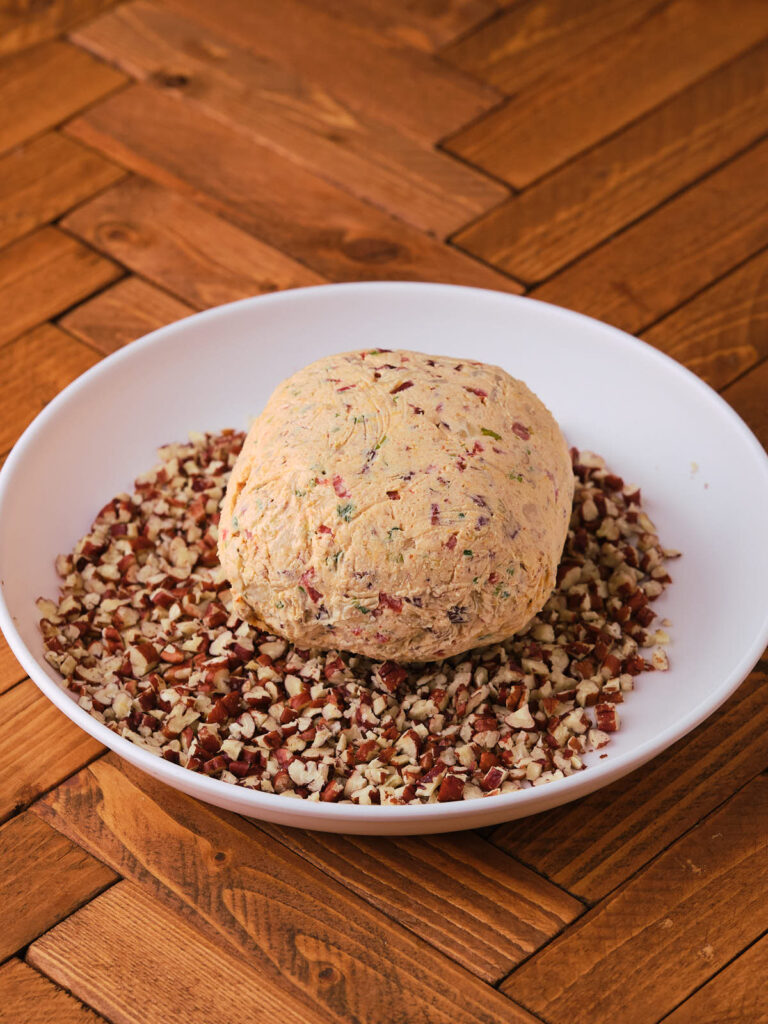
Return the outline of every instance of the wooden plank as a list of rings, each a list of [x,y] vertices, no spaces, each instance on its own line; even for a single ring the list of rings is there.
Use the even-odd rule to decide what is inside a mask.
[[[768,195],[762,185],[768,175],[768,145],[765,141],[717,171],[536,289],[533,294],[538,298],[579,310],[633,332],[645,327],[763,247],[768,241],[766,226]]]
[[[496,91],[434,57],[387,39],[374,29],[356,25],[325,10],[321,4],[310,5],[298,0],[281,0],[280,4],[264,3],[243,4],[240,0],[221,0],[214,6],[206,0],[166,0],[168,6],[190,17],[237,46],[248,47],[257,57],[274,61],[322,85],[349,106],[432,142],[483,113],[500,100]]]
[[[601,41],[632,29],[646,17],[657,0],[514,0],[502,14],[442,51],[441,57],[494,86],[507,95],[517,94],[529,86],[557,77],[561,70]]]
[[[768,355],[768,251],[763,251],[644,332],[643,336],[646,341],[682,362],[715,388],[723,388]]]
[[[446,45],[459,36],[469,32],[497,10],[495,0],[397,0],[306,0],[314,7],[320,7],[337,17],[349,20],[397,43],[402,43],[431,53]]]
[[[141,83],[103,102],[69,124],[68,131],[141,174],[180,191],[191,192],[201,203],[332,280],[386,279],[424,279],[520,292],[518,283],[351,196],[264,147],[234,125],[226,125],[191,104],[181,102]]]
[[[200,309],[261,293],[323,283],[323,278],[276,250],[175,192],[146,181],[133,179],[126,181],[103,193],[65,218],[62,227]]]
[[[768,130],[768,44],[764,44],[699,81],[621,132],[502,205],[455,237],[453,241],[467,251],[529,283],[541,281],[750,144]]]
[[[65,32],[78,22],[96,16],[116,0],[45,0],[45,2],[21,2],[5,3],[0,6],[0,56],[4,56],[56,37]]]
[[[430,921],[430,943],[492,985],[569,923],[584,909],[581,904],[522,865],[506,856],[475,834],[389,839],[308,832],[265,824],[261,826],[278,840],[419,936]],[[419,893],[418,902],[412,897],[416,889]]]
[[[59,322],[62,328],[103,353],[107,354],[160,327],[185,317],[194,311],[191,307],[152,285],[135,276],[128,276],[66,314]]]
[[[522,188],[648,111],[763,38],[768,30],[768,15],[764,0],[742,0],[735,18],[731,0],[672,0],[654,6],[637,23],[564,62],[558,74],[517,93],[510,102],[474,123],[448,141],[446,149]]]
[[[195,22],[145,0],[121,6],[77,32],[76,41],[139,79],[168,84],[172,95],[180,94],[251,134],[259,142],[330,181],[419,228],[439,236],[445,236],[508,196],[505,188],[445,154],[387,124],[355,112],[318,85],[227,42]]]
[[[0,423],[0,451],[8,450],[31,421],[62,388],[98,361],[98,355],[51,325],[45,324],[0,349],[0,406],[4,410]]]
[[[0,323],[0,345],[74,304],[119,276],[121,271],[115,264],[52,227],[45,227],[18,240],[0,252],[0,308],[4,311]]]
[[[50,132],[0,158],[0,247],[52,220],[85,199],[118,180],[125,172],[96,153],[83,147],[57,132]]]
[[[26,51],[0,62],[0,110],[14,114],[0,118],[0,151],[6,150],[39,133],[54,126],[116,88],[126,80],[123,75],[79,49],[64,42],[53,41]]]
[[[768,448],[768,362],[764,361],[733,384],[723,392],[723,396],[747,423],[764,447]]]
[[[591,901],[598,900],[622,883],[714,809],[728,796],[766,767],[765,733],[768,728],[768,706],[765,701],[765,688],[768,683],[768,664],[756,669],[727,704],[676,745],[639,770],[581,800],[537,816],[500,826],[492,835],[492,841],[571,892]]]
[[[768,988],[763,981],[768,975],[768,936],[764,936],[685,1002],[665,1020],[665,1024],[742,1024],[768,1020]]]
[[[768,877],[768,776],[758,777],[619,890],[518,969],[501,987],[552,1024],[587,1024],[612,1018],[620,1006],[622,1024],[643,1024],[660,1019],[768,928],[768,901],[764,900]]]
[[[0,1007],[6,1021],[21,1024],[33,1021],[37,1024],[99,1024],[103,1020],[62,989],[57,987],[28,965],[15,958],[0,967]]]
[[[25,812],[0,827],[0,861],[2,868],[0,875],[0,960],[7,958],[67,916],[118,878],[112,871],[32,814]]]
[[[534,1021],[526,1012],[428,945],[431,922],[425,922],[422,939],[418,939],[250,823],[171,790],[110,756],[95,763],[35,804],[36,811],[71,838],[163,902],[176,906],[179,899],[192,926],[204,923],[231,942],[249,962],[261,965],[265,983],[297,1002],[320,1007],[330,1021],[381,1022],[383,1015],[392,1020],[446,1021]]]
[[[28,961],[116,1024],[164,1024],[176,1020],[225,1021],[229,1024],[320,1024],[325,1018],[319,1009],[299,1003],[271,983],[258,960],[243,960],[227,943],[216,942],[134,884],[124,880],[34,943],[28,951]],[[104,956],[104,950],[120,949],[120,956]]]
[[[63,716],[43,695],[31,680],[25,680],[0,697],[0,714],[7,736],[24,738],[24,742],[5,741],[0,747],[0,776],[5,781],[0,791],[0,821],[31,803],[42,793],[79,769],[103,749],[97,742]],[[28,741],[32,729],[34,742]]]
[[[26,674],[12,653],[2,633],[0,633],[0,694],[5,692],[24,678]]]

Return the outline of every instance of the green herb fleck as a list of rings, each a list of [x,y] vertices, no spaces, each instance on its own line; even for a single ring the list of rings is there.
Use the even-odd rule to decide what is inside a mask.
[[[284,602],[280,601],[276,601],[278,602],[275,602],[275,608],[279,610],[284,608],[285,607]]]
[[[529,456],[531,455],[532,451],[530,447],[527,447],[525,450],[526,454]]]
[[[472,558],[473,556],[473,551],[470,549],[464,549],[463,554],[467,557]]]
[[[232,522],[234,529],[237,530],[239,529],[239,521],[237,515],[233,515]]]
[[[365,615],[369,614],[370,610],[366,608],[357,602],[353,602],[353,607],[360,612]]]
[[[473,579],[473,584],[477,584],[480,577],[476,576]]]
[[[353,416],[353,424],[362,423],[366,422],[366,416],[364,414],[358,415]]]
[[[337,506],[337,513],[341,519],[349,523],[355,512],[355,505],[351,502],[346,504]]]
[[[467,513],[461,512],[457,514],[459,519],[464,519]]]
[[[306,591],[304,587],[301,585],[299,585],[298,589],[303,593],[306,595]]]
[[[384,435],[380,440],[374,447],[374,451],[378,451],[385,442],[387,439],[387,435]]]
[[[490,437],[498,441],[502,439],[500,434],[488,428],[483,427],[481,430],[482,435]]]
[[[299,498],[306,496],[306,491],[296,488],[294,491],[295,496]]]
[[[513,576],[515,572],[515,567],[509,567],[507,570],[507,574],[511,576]]]
[[[523,477],[521,473],[509,472],[509,479],[518,481],[519,482],[523,482]]]
[[[392,534],[395,532],[402,532],[402,528],[398,527],[391,527],[387,532],[388,536],[388,540],[391,541],[392,539]]]

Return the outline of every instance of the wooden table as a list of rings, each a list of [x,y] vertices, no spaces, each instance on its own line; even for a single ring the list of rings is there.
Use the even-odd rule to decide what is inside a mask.
[[[0,454],[59,389],[107,353],[191,311],[260,292],[328,281],[384,278],[441,280],[529,294],[589,313],[644,337],[700,374],[768,441],[768,102],[768,10],[764,0],[318,0],[128,0],[46,0],[0,7]],[[768,776],[768,663],[763,660],[724,708],[642,772],[556,811],[480,833],[395,841],[316,835],[248,822],[209,808],[136,774],[69,723],[42,697],[2,645],[0,662],[0,1021],[53,1023],[198,1021],[202,1024],[460,1022],[740,1024],[768,1020]]]

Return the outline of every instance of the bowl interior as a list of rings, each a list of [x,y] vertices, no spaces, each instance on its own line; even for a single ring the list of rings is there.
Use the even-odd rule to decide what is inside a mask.
[[[158,444],[184,438],[189,431],[247,426],[279,380],[325,353],[363,347],[406,348],[494,362],[526,381],[551,409],[572,444],[600,452],[625,480],[641,484],[647,509],[664,543],[685,553],[673,566],[674,584],[656,607],[673,621],[670,672],[644,675],[622,711],[622,728],[608,748],[609,757],[588,769],[589,784],[571,780],[483,802],[496,820],[544,808],[631,768],[688,730],[727,697],[756,660],[767,640],[764,586],[768,564],[763,521],[768,495],[767,459],[752,434],[718,396],[677,364],[619,331],[568,311],[514,296],[449,286],[385,283],[312,288],[236,303],[172,324],[102,362],[59,396],[37,419],[10,456],[0,478],[0,622],[26,668],[46,691],[57,676],[45,665],[34,602],[39,595],[55,595],[57,583],[52,561],[87,529],[96,511],[117,492],[130,489],[134,476],[152,466]],[[468,819],[468,805],[441,805],[440,829]],[[349,831],[349,814],[390,809],[331,808]],[[414,820],[430,808],[402,808]],[[152,765],[160,773],[175,766]]]

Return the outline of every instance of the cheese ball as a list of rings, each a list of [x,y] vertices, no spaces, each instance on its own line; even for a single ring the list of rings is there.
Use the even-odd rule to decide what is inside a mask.
[[[569,523],[573,493],[573,475],[567,446],[553,416],[527,386],[497,367],[466,359],[373,349],[325,357],[283,381],[252,425],[230,479],[220,515],[219,554],[239,616],[257,626],[284,637],[299,647],[347,650],[381,660],[422,661],[439,659],[511,636],[542,608],[552,590]]]

